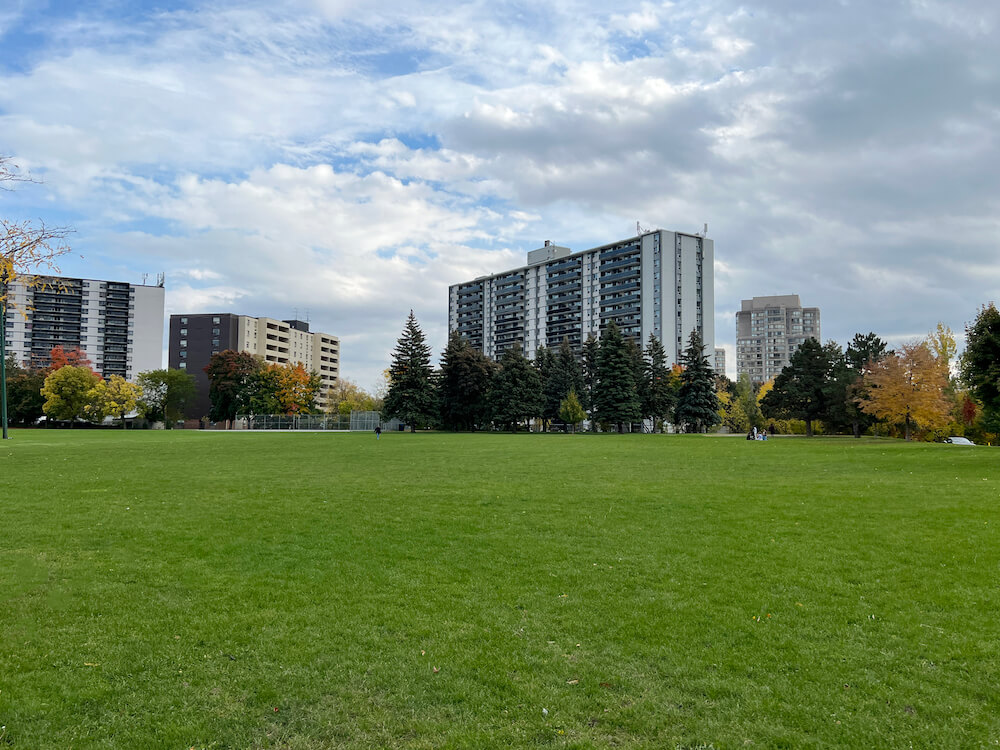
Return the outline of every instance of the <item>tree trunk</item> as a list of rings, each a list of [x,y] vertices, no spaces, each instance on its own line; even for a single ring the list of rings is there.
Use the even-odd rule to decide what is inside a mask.
[[[905,419],[905,440],[908,441],[910,440],[910,416],[908,412]]]
[[[852,424],[854,438],[860,438],[860,425],[859,421],[855,420]]]
[[[805,419],[806,429],[806,436],[811,438],[813,435],[812,419]]]

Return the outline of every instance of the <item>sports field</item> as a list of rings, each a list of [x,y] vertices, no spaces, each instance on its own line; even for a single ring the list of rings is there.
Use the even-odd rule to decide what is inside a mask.
[[[17,430],[0,448],[3,513],[0,540],[0,748],[497,748],[547,746],[580,748],[771,747],[997,747],[1000,728],[1000,450],[890,441],[786,438],[752,443],[738,437],[383,434],[244,434]]]

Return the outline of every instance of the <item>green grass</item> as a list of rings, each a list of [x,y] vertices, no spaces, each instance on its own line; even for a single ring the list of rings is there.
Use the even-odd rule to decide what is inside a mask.
[[[995,747],[1000,741],[1000,452],[993,449],[842,439],[774,439],[765,443],[706,436],[429,435],[301,434],[21,431],[0,446],[2,514],[0,549],[0,748],[185,748],[826,747]]]

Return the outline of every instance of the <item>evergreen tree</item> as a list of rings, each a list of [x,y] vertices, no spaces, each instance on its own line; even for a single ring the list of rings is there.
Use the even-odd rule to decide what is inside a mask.
[[[537,370],[530,361],[525,358],[517,346],[512,346],[504,351],[498,369],[491,382],[489,400],[494,421],[501,429],[516,430],[519,425],[540,413],[543,403],[541,381]]]
[[[621,433],[625,425],[641,420],[641,407],[636,386],[634,354],[622,336],[616,324],[612,320],[602,333],[597,364],[597,381],[593,398],[594,416],[599,422],[615,424]]]
[[[986,430],[996,433],[1000,432],[1000,313],[992,302],[991,303],[982,307],[974,322],[966,327],[966,349],[961,359],[960,366],[961,377],[971,393],[982,407],[982,423]]]
[[[383,414],[386,419],[396,418],[411,426],[411,431],[433,424],[438,410],[430,363],[430,349],[411,309],[402,334],[397,342],[390,367],[390,383],[383,407]]]
[[[683,371],[681,375],[675,410],[675,423],[685,426],[687,432],[700,432],[719,423],[719,406],[715,385],[715,373],[704,353],[704,345],[700,334],[695,329],[691,332],[688,345],[682,357]]]
[[[878,362],[888,354],[893,353],[887,350],[887,343],[881,339],[873,332],[865,334],[856,333],[849,344],[845,353],[845,361],[850,368],[860,375],[864,374],[871,364]]]
[[[459,430],[474,430],[489,421],[488,395],[490,382],[496,365],[456,332],[452,332],[442,357],[439,398],[441,409],[442,424],[446,429]]]
[[[594,394],[598,377],[599,341],[594,335],[590,334],[583,346],[582,367],[583,389],[577,393],[583,407],[592,417],[594,412]]]
[[[555,418],[561,418],[561,405],[571,391],[578,393],[583,389],[583,381],[582,372],[567,338],[564,338],[552,360],[547,380],[544,381],[544,393],[546,405],[546,413],[553,413]]]
[[[653,421],[655,431],[657,422],[669,419],[673,411],[676,400],[676,392],[670,368],[666,365],[666,356],[661,342],[651,333],[644,352],[644,364],[642,378],[642,413]]]
[[[814,338],[808,338],[791,356],[789,363],[775,379],[773,389],[766,395],[761,404],[762,412],[769,417],[800,419],[806,422],[806,435],[811,437],[813,433],[813,422],[821,418],[827,413],[829,404],[828,381],[832,365],[829,352]]]
[[[542,345],[536,351],[534,362],[542,388],[541,408],[538,414],[534,415],[542,419],[546,426],[553,420],[558,418],[559,400],[551,400],[547,397],[548,393],[548,385],[554,365],[554,357],[552,351]]]

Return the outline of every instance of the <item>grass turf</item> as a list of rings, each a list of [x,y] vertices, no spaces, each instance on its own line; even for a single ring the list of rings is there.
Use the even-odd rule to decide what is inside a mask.
[[[845,439],[774,439],[765,443],[710,436],[419,435],[319,434],[21,431],[1,446],[3,515],[0,554],[0,745],[19,748],[650,747],[993,747],[1000,742],[997,635],[1000,606],[999,452],[992,449]]]

